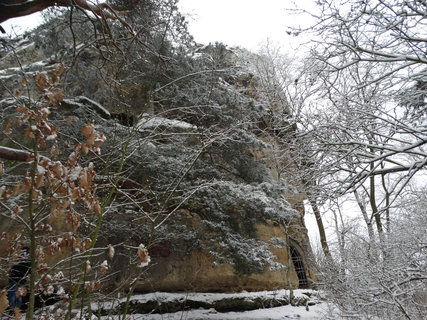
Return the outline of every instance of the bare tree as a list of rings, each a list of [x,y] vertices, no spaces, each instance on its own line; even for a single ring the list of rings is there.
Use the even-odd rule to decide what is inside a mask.
[[[321,262],[321,268],[324,278],[324,286],[330,295],[331,300],[338,308],[340,317],[357,317],[361,319],[370,319],[373,315],[389,319],[423,319],[426,310],[425,303],[427,274],[425,245],[426,241],[424,226],[425,214],[425,197],[422,190],[422,193],[415,192],[407,199],[399,205],[399,216],[392,221],[389,236],[382,242],[381,250],[370,242],[365,232],[351,226],[345,234],[346,244],[344,250],[344,259],[335,262],[339,269],[345,270],[344,274],[336,273],[336,268]]]
[[[323,178],[323,185],[331,189],[330,194],[358,191],[358,196],[365,195],[372,212],[371,218],[364,220],[369,224],[372,218],[375,222],[379,235],[389,228],[391,208],[410,180],[426,167],[425,145],[427,141],[425,133],[425,108],[423,80],[426,76],[425,29],[425,3],[418,1],[327,1],[317,1],[317,11],[307,12],[315,21],[314,27],[298,32],[312,32],[313,39],[310,49],[311,69],[307,69],[305,80],[319,89],[316,101],[311,100],[306,106],[306,131],[315,140],[319,152],[324,152]]]
[[[319,14],[315,15],[316,24],[313,28],[315,39],[322,39],[311,51],[315,58],[322,62],[322,72],[329,75],[325,85],[330,89],[335,100],[337,95],[350,102],[352,99],[348,93],[364,92],[376,92],[377,96],[384,97],[377,104],[377,119],[381,124],[396,128],[395,140],[399,134],[402,141],[399,147],[387,148],[367,141],[366,146],[382,154],[375,157],[376,164],[371,168],[367,167],[356,174],[354,182],[362,181],[369,176],[398,172],[408,172],[412,174],[426,165],[422,148],[427,142],[423,128],[424,124],[410,119],[407,108],[398,102],[404,100],[396,96],[409,94],[406,90],[417,87],[418,98],[424,95],[422,83],[426,76],[427,57],[425,52],[426,38],[425,32],[426,4],[422,1],[385,1],[379,0],[373,1],[353,0],[341,2],[327,0],[318,2]],[[392,163],[400,155],[410,155],[410,160],[403,162],[396,161],[393,165],[381,167],[383,161]],[[369,96],[360,97],[358,101],[361,107],[368,102]],[[349,76],[355,80],[353,84],[345,83],[341,79]],[[361,109],[357,115],[361,116],[368,111]],[[411,156],[419,154],[419,159]],[[340,92],[344,87],[347,92]]]
[[[411,193],[420,191],[413,188],[412,182],[422,182],[427,162],[426,145],[427,141],[425,112],[426,46],[425,22],[426,3],[422,1],[365,1],[361,0],[337,1],[317,1],[317,13],[309,13],[315,20],[315,24],[311,29],[298,31],[314,32],[309,61],[313,62],[300,83],[308,83],[318,89],[316,98],[307,102],[304,125],[305,133],[312,142],[312,154],[317,155],[317,167],[313,174],[318,180],[318,193],[324,200],[341,198],[346,194],[354,197],[368,232],[351,229],[345,221],[341,230],[337,227],[342,260],[335,262],[344,273],[337,277],[336,266],[325,266],[326,285],[345,316],[358,315],[368,318],[373,315],[411,319],[421,319],[423,310],[412,300],[414,292],[423,286],[424,276],[414,276],[407,263],[400,265],[398,256],[410,251],[415,258],[408,259],[418,272],[424,273],[425,254],[417,238],[407,237],[400,231],[411,223],[405,212],[406,201]],[[420,205],[424,200],[414,197],[414,205]],[[335,211],[340,206],[330,209],[324,205],[323,210]],[[393,276],[401,276],[402,280],[394,281]],[[341,297],[351,296],[354,303]],[[391,297],[392,301],[388,304],[386,297]],[[374,237],[374,224],[378,238]],[[399,315],[394,315],[388,311],[393,310]],[[365,306],[367,313],[362,315]],[[342,230],[346,231],[344,239]]]

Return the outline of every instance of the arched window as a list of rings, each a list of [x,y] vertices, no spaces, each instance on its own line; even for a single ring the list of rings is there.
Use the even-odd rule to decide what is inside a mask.
[[[308,288],[308,282],[306,270],[302,256],[299,251],[295,245],[291,244],[290,247],[292,261],[299,281],[299,288],[303,289]]]

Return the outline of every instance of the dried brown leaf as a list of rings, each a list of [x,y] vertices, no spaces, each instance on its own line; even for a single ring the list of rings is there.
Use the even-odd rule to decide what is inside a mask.
[[[45,139],[41,136],[39,136],[39,138],[37,142],[38,142],[39,149],[46,149],[47,146],[46,143]]]
[[[55,175],[58,178],[60,178],[62,174],[62,168],[61,163],[57,162],[52,166],[51,170]]]
[[[100,270],[102,274],[105,274],[108,270],[108,265],[107,260],[104,260],[102,264],[100,266]]]
[[[93,132],[92,134],[87,137],[86,144],[88,147],[92,147],[95,141],[96,137],[96,132]]]
[[[23,77],[20,82],[20,85],[24,87],[26,87],[27,83],[27,81],[26,77]]]
[[[35,138],[35,136],[31,128],[32,127],[28,127],[25,134],[28,138],[33,139]]]
[[[4,128],[4,133],[8,135],[9,134],[13,131],[11,130],[13,125],[13,124],[12,120],[8,120],[10,121],[7,124],[5,130]]]
[[[88,154],[89,153],[89,149],[87,145],[86,144],[82,144],[82,149],[83,153]]]
[[[16,108],[16,112],[23,114],[27,114],[29,110],[26,106],[25,108],[25,105],[22,105]]]
[[[56,91],[48,95],[48,98],[50,102],[55,107],[56,107],[62,102],[64,98],[64,94],[63,94],[62,90],[56,90]]]
[[[90,238],[86,238],[84,241],[84,245],[86,249],[89,249],[90,248],[92,244],[92,240]]]
[[[58,156],[60,154],[60,150],[57,145],[52,145],[51,149],[50,150],[50,154],[53,156]]]
[[[54,74],[55,78],[55,83],[58,83],[60,79],[60,77],[62,74],[64,70],[65,69],[64,64],[61,63],[59,67],[51,72]]]
[[[28,194],[31,188],[31,178],[28,176],[24,178],[24,193],[27,194]]]
[[[80,186],[85,188],[89,187],[88,181],[87,170],[88,169],[83,169],[81,173],[80,172],[79,184]]]
[[[35,187],[37,188],[41,188],[43,184],[44,180],[44,176],[42,175],[38,175],[36,176]]]
[[[137,251],[138,257],[140,258],[141,262],[147,262],[147,261],[149,258],[148,250],[146,248],[143,244],[140,244]]]
[[[93,124],[89,123],[86,123],[88,124],[84,127],[83,127],[81,131],[82,135],[83,135],[88,138],[89,137],[93,134],[94,130],[94,128]]]
[[[73,200],[78,199],[80,199],[79,190],[79,188],[74,188],[72,192],[71,196]]]
[[[95,212],[98,216],[100,216],[102,212],[101,207],[98,200],[96,200],[93,206],[93,208]]]
[[[44,91],[47,88],[49,81],[46,75],[47,74],[37,72],[33,77],[36,85],[39,89],[40,91]]]

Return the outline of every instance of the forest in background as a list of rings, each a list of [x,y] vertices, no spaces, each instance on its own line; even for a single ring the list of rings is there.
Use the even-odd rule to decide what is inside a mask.
[[[35,245],[41,225],[36,223],[75,206],[67,218],[70,224],[80,226],[78,208],[88,208],[95,213],[86,227],[94,226],[90,237],[68,239],[85,252],[71,301],[76,300],[98,237],[109,223],[102,218],[115,204],[121,179],[132,182],[132,161],[128,155],[135,152],[136,123],[145,123],[144,139],[137,141],[142,150],[153,148],[152,141],[158,133],[152,130],[154,118],[143,120],[148,113],[173,120],[174,131],[167,136],[168,141],[181,139],[176,127],[183,133],[195,126],[204,130],[196,135],[200,142],[195,149],[189,140],[163,152],[183,156],[174,164],[170,164],[153,189],[120,194],[134,205],[142,193],[146,202],[137,206],[154,213],[151,225],[160,228],[166,219],[173,219],[173,213],[197,193],[203,193],[206,187],[243,199],[249,190],[240,190],[232,179],[225,183],[223,172],[204,172],[204,165],[198,168],[196,160],[200,157],[214,162],[218,146],[226,146],[231,158],[223,163],[236,162],[230,169],[270,196],[269,204],[255,197],[250,206],[265,206],[264,215],[275,218],[278,213],[296,214],[278,199],[281,193],[301,192],[305,195],[307,207],[316,215],[322,251],[316,254],[321,288],[327,291],[343,316],[354,316],[364,319],[374,316],[391,319],[420,319],[425,312],[426,264],[426,199],[425,178],[427,129],[426,98],[426,4],[422,1],[318,0],[317,12],[294,12],[312,16],[317,23],[307,30],[289,29],[296,37],[302,33],[311,36],[307,56],[292,60],[275,48],[265,46],[256,55],[239,48],[237,61],[230,52],[237,52],[220,44],[205,46],[194,43],[186,28],[186,21],[177,10],[176,1],[133,1],[131,11],[123,1],[92,7],[82,0],[65,9],[51,8],[45,13],[48,23],[30,35],[47,59],[43,62],[54,77],[34,76],[40,65],[27,65],[25,53],[16,51],[13,41],[2,42],[8,52],[2,59],[2,68],[7,69],[9,61],[18,61],[13,87],[2,86],[3,104],[14,105],[19,101],[17,121],[4,123],[6,136],[14,125],[28,125],[28,129],[13,140],[14,149],[1,147],[2,167],[2,215],[18,222],[26,229],[25,240],[31,242],[32,267],[30,294],[34,297],[36,264],[44,265]],[[80,138],[69,147],[58,139],[58,130],[48,122],[51,107],[76,96],[85,96],[99,103],[126,128],[117,135],[116,150],[100,151],[109,129],[83,123]],[[263,181],[262,167],[242,156],[238,149],[250,145],[256,151],[265,147],[262,143],[268,144],[282,185]],[[267,261],[272,258],[256,243],[245,243],[244,252],[256,245],[259,250],[244,261]],[[148,252],[143,246],[135,249],[135,261],[142,266],[148,262]],[[323,221],[324,217],[333,217],[335,237],[327,239]],[[219,222],[225,217],[220,215],[208,227],[227,236],[228,232]],[[31,158],[33,166],[27,171],[8,162]],[[235,248],[230,257],[241,249],[242,240],[225,240],[225,249]],[[164,158],[160,155],[141,170],[156,170]],[[349,217],[344,210],[349,202],[358,208],[359,215]],[[243,95],[224,94],[228,85],[240,86]],[[274,142],[254,139],[265,132],[274,137]],[[191,185],[191,175],[209,177],[199,183]],[[17,173],[23,177],[22,193],[15,186]],[[260,268],[262,264],[243,262],[243,269]],[[103,169],[97,182],[93,164]],[[102,279],[93,279],[93,287],[84,288],[90,293]],[[218,206],[207,198],[201,207]],[[44,160],[47,153],[56,160],[54,164]],[[64,173],[72,176],[63,189]],[[51,246],[53,237],[47,237],[45,246]],[[29,220],[20,213],[29,212]],[[162,128],[163,139],[168,128]],[[150,247],[151,237],[144,244]],[[252,233],[249,224],[245,232]],[[58,237],[65,239],[59,229]]]

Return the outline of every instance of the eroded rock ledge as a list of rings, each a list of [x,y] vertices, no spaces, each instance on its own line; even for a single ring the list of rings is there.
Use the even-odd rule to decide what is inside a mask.
[[[293,301],[289,300],[289,290],[278,290],[280,291],[245,292],[232,294],[210,293],[166,293],[162,292],[140,295],[136,295],[131,298],[128,314],[172,313],[194,309],[212,309],[218,312],[239,312],[260,309],[278,307],[291,304],[294,306],[311,306],[319,303],[319,297],[317,291],[307,290],[295,290]],[[120,314],[120,310],[124,310],[125,298],[119,301],[111,302],[105,302],[101,305],[97,304],[92,304],[92,309],[95,314],[103,316],[115,314]]]

